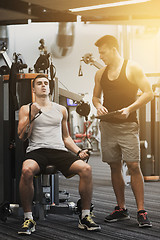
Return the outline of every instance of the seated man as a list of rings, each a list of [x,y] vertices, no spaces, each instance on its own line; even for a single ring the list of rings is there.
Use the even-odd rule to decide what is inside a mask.
[[[47,165],[55,165],[58,170],[66,177],[74,174],[78,174],[80,178],[79,191],[82,203],[82,213],[80,217],[78,226],[80,229],[95,230],[100,230],[100,226],[95,223],[91,218],[90,214],[90,210],[92,194],[92,174],[90,165],[83,161],[89,157],[87,150],[81,150],[73,141],[69,134],[67,124],[67,112],[65,107],[50,101],[49,97],[50,91],[48,78],[44,75],[38,75],[33,81],[33,91],[35,95],[35,102],[32,104],[22,106],[19,112],[18,134],[20,139],[22,139],[27,135],[29,142],[22,168],[22,172],[19,187],[21,202],[24,212],[24,222],[21,230],[17,233],[22,234],[30,234],[35,231],[35,226],[36,224],[33,218],[31,210],[34,192],[33,183],[33,177],[37,174],[42,173]],[[74,153],[69,152],[68,149]]]

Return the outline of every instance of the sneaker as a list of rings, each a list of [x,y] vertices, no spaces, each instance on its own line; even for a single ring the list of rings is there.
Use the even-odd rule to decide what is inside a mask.
[[[121,208],[118,206],[116,206],[115,209],[110,215],[106,216],[104,221],[107,222],[115,222],[121,220],[125,220],[130,219],[129,213],[127,209]]]
[[[30,219],[26,219],[22,225],[22,227],[20,231],[19,230],[18,234],[25,235],[29,235],[33,232],[35,231],[36,222],[34,220]]]
[[[85,229],[91,231],[99,231],[101,228],[99,225],[94,222],[90,215],[89,216],[87,215],[82,219],[79,218],[79,222],[78,227],[81,229]]]
[[[152,227],[152,225],[148,218],[148,215],[146,211],[145,210],[141,210],[137,212],[137,220],[140,228],[141,227]]]

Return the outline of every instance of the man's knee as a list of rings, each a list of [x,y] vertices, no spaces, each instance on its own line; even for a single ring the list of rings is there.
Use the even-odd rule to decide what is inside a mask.
[[[88,177],[92,175],[92,169],[90,165],[86,163],[86,164],[83,165],[80,172],[80,175],[84,177]]]
[[[126,163],[128,168],[129,173],[130,175],[137,174],[141,173],[140,166],[139,162],[131,162],[133,163],[129,162],[131,163]]]
[[[22,178],[26,181],[31,181],[32,180],[34,176],[32,168],[29,166],[24,166],[22,169],[21,178]]]
[[[122,167],[122,163],[120,162],[116,162],[114,163],[110,163],[109,166],[110,164],[111,171],[121,171]]]

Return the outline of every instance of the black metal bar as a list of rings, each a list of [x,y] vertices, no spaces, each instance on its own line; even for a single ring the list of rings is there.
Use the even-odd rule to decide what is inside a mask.
[[[0,198],[0,202],[4,201],[4,161],[3,163],[4,158],[3,155],[4,157],[3,142],[3,136],[4,132],[3,129],[4,131],[3,118],[4,114],[3,113],[4,100],[3,87],[3,78],[4,77],[0,76],[0,157],[1,155],[0,162],[0,187],[1,191]]]

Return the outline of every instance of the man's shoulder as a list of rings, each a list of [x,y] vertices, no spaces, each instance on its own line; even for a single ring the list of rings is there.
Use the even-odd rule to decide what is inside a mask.
[[[132,60],[128,60],[127,63],[127,68],[129,71],[133,71],[141,69],[140,65],[136,62]]]
[[[130,81],[135,84],[135,82],[136,84],[138,80],[139,82],[141,78],[142,79],[144,76],[145,75],[142,68],[137,62],[131,60],[129,61],[128,62],[126,70],[126,75],[129,81]]]
[[[29,112],[29,104],[25,105],[22,105],[19,110],[19,119],[24,117],[28,116]]]
[[[27,105],[23,105],[20,107],[20,111],[25,111],[23,112],[29,111],[29,105],[31,104],[25,104]]]
[[[101,68],[97,71],[97,73],[102,74],[103,74],[103,73],[105,70],[107,66],[105,66]]]
[[[96,73],[96,79],[100,80],[106,68],[106,66],[102,67],[104,68],[99,69]]]
[[[52,102],[53,106],[54,106],[58,109],[63,113],[65,110],[66,112],[66,107],[58,103],[54,102]]]

